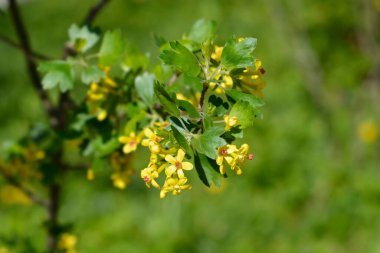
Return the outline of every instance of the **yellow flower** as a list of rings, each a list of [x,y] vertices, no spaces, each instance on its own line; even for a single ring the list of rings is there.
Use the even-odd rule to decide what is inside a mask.
[[[94,172],[92,168],[90,168],[87,170],[86,177],[88,181],[93,181],[95,177]]]
[[[230,129],[234,127],[238,124],[238,120],[236,116],[231,117],[228,115],[224,115],[224,122],[226,123],[225,130],[225,131],[229,131]]]
[[[357,130],[357,133],[361,141],[364,143],[370,144],[376,142],[379,136],[379,130],[375,123],[372,121],[368,120],[360,123]]]
[[[232,161],[228,164],[230,165],[232,170],[236,172],[237,175],[241,175],[242,173],[241,167],[244,165],[248,158],[249,159],[251,160],[252,155],[250,154],[249,153],[249,147],[247,144],[243,144],[237,152],[233,154],[233,158]]]
[[[118,142],[125,144],[123,147],[123,152],[126,154],[128,154],[135,151],[137,149],[137,145],[140,143],[141,137],[140,135],[136,136],[135,132],[132,132],[128,135],[130,136],[120,136],[118,140],[120,141]]]
[[[262,91],[266,85],[266,84],[262,77],[265,73],[265,71],[260,60],[257,59],[255,62],[255,68],[247,68],[236,78],[240,80],[241,88],[243,91],[251,93],[255,95],[260,98],[263,98],[263,93]]]
[[[225,75],[222,77],[222,81],[215,90],[216,93],[220,94],[225,93],[225,90],[231,89],[233,86],[233,80],[231,76],[229,75]]]
[[[184,190],[191,189],[191,185],[187,185],[186,182],[187,182],[187,178],[183,177],[185,178],[167,178],[162,189],[160,193],[160,198],[165,198],[167,194],[167,193],[172,192],[173,195],[179,195],[183,189]]]
[[[121,173],[117,172],[111,175],[111,179],[113,183],[114,187],[115,187],[121,190],[125,189],[129,181],[129,179],[124,177],[123,176]]]
[[[226,170],[224,164],[224,160],[228,161],[226,162],[228,163],[232,162],[232,158],[231,156],[235,151],[236,153],[237,149],[235,145],[226,145],[222,147],[219,147],[218,150],[218,154],[216,160],[217,165],[219,165],[219,168],[220,172],[222,175],[226,174]]]
[[[73,250],[75,247],[77,243],[77,238],[75,235],[68,233],[63,233],[60,237],[59,241],[58,242],[58,248],[62,250]]]
[[[106,110],[98,108],[100,109],[97,114],[97,119],[98,121],[102,121],[106,119],[107,115],[108,114]]]
[[[155,122],[154,125],[160,129],[161,130],[162,130],[168,127],[169,125],[170,127],[170,123],[168,121],[164,121],[162,122]]]
[[[249,147],[247,144],[243,144],[239,149],[234,145],[228,145],[218,148],[218,155],[216,161],[219,166],[220,173],[223,175],[227,172],[225,167],[224,160],[230,166],[231,170],[235,171],[237,175],[241,175],[242,173],[241,167],[244,165],[247,160],[247,159],[252,160],[253,156],[252,154],[249,154]]]
[[[211,54],[211,58],[214,59],[214,60],[219,62],[221,60],[222,50],[223,52],[223,47],[215,46],[214,52]]]
[[[185,152],[181,149],[179,149],[176,157],[174,157],[171,155],[167,155],[165,156],[165,160],[171,165],[166,168],[165,172],[167,176],[167,177],[171,177],[173,174],[177,173],[177,174],[179,178],[185,178],[183,170],[192,170],[193,166],[193,164],[189,162],[183,162],[184,156],[185,156]]]
[[[150,183],[153,187],[157,188],[161,188],[160,187],[156,181],[155,179],[159,177],[159,175],[156,169],[156,165],[152,165],[146,168],[141,171],[141,177],[144,181],[147,187],[150,188]]]
[[[160,147],[159,143],[162,139],[162,138],[155,134],[151,129],[147,128],[145,128],[144,131],[144,133],[147,138],[147,139],[142,140],[142,143],[140,143],[144,146],[148,146],[151,152],[152,153],[156,154],[160,153],[161,148]]]

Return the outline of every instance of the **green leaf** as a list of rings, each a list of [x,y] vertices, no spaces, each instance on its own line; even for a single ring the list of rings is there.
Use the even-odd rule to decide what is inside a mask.
[[[186,112],[190,118],[196,119],[200,118],[199,112],[198,111],[194,106],[194,105],[189,102],[185,100],[179,100],[178,98],[177,102],[180,107],[180,109]]]
[[[173,125],[171,125],[171,127],[174,137],[177,141],[181,148],[183,148],[186,154],[191,154],[191,150],[189,144],[189,143],[180,131]]]
[[[85,26],[81,27],[83,28],[78,27],[75,23],[69,28],[68,34],[69,33],[70,42],[72,43],[75,49],[79,52],[84,52],[91,48],[91,47],[95,45],[99,38],[97,34],[93,33],[90,32],[88,28]]]
[[[65,61],[56,60],[54,61],[44,62],[40,64],[38,70],[46,73],[42,80],[42,84],[44,89],[51,89],[58,86],[61,92],[65,92],[68,90],[73,88],[74,76],[71,64]]]
[[[98,156],[102,157],[110,154],[121,146],[121,144],[118,140],[117,138],[113,138],[111,139],[105,143],[103,143],[97,147],[97,152],[96,152]]]
[[[156,75],[145,72],[143,74],[136,77],[135,80],[135,87],[138,94],[141,99],[149,106],[153,106],[154,102],[154,86],[155,76]]]
[[[238,101],[232,108],[229,115],[232,117],[237,117],[238,121],[238,126],[239,124],[241,128],[245,128],[253,125],[254,120],[257,116],[259,111],[256,107],[252,106],[249,102],[245,101]]]
[[[81,80],[84,84],[88,84],[92,82],[99,82],[101,78],[105,78],[105,74],[99,67],[95,66],[90,66],[85,68],[84,68],[81,74]]]
[[[72,129],[78,131],[82,130],[86,123],[90,120],[96,117],[93,115],[81,113],[79,114],[77,114],[77,120],[71,124]]]
[[[201,70],[197,59],[195,55],[178,41],[170,42],[171,50],[165,50],[160,54],[160,58],[165,64],[173,66],[182,72],[190,76],[197,76]]]
[[[201,43],[207,40],[211,39],[215,36],[216,26],[216,22],[214,21],[207,20],[203,19],[199,19],[201,20],[196,21],[193,26],[190,32],[188,38],[199,43]]]
[[[154,88],[156,97],[157,97],[161,104],[168,113],[176,117],[178,117],[180,116],[180,112],[176,104],[176,100],[174,97],[170,96],[161,84],[157,81],[156,82]]]
[[[104,36],[99,53],[99,63],[103,65],[108,66],[112,65],[120,59],[123,54],[125,47],[125,42],[123,38],[122,39],[122,34],[120,30],[117,30],[113,31],[108,31]]]
[[[197,153],[195,153],[194,160],[195,167],[198,175],[202,182],[208,187],[210,187],[212,183],[218,187],[222,186],[221,185],[221,176],[217,170],[217,166],[215,160],[210,159],[204,155]]]
[[[227,42],[222,52],[221,59],[222,66],[229,70],[236,68],[242,68],[246,67],[253,66],[254,60],[252,53],[256,47],[257,39],[253,38],[245,38],[240,41],[233,39]]]
[[[192,139],[192,145],[196,150],[197,152],[205,155],[213,159],[215,159],[217,155],[217,148],[225,145],[227,143],[226,142],[223,138],[219,137],[224,133],[224,129],[221,127],[216,127],[216,126],[208,129],[202,134],[197,136]]]
[[[237,101],[245,101],[249,103],[250,105],[251,106],[256,109],[261,107],[265,104],[262,100],[251,94],[246,93],[239,91],[231,89],[232,90],[226,90],[226,94],[234,100]]]

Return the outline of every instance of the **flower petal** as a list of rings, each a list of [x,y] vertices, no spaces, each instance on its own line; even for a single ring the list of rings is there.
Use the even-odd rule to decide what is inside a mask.
[[[193,168],[193,164],[189,162],[182,162],[182,169],[187,170],[192,170]]]
[[[177,168],[173,165],[172,165],[168,167],[167,167],[165,171],[165,174],[169,177],[170,177],[175,173],[176,169]]]
[[[177,161],[181,161],[180,162],[184,159],[185,153],[182,149],[179,149],[177,153]]]
[[[175,163],[177,160],[171,155],[166,155],[165,158],[166,161],[172,164],[176,164]]]

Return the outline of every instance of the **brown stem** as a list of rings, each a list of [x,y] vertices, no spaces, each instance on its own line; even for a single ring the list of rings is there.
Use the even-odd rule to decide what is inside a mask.
[[[5,36],[0,34],[0,41],[16,49],[23,50],[23,46],[17,43]],[[50,60],[53,58],[44,55],[40,53],[36,52],[31,52],[31,54],[27,56],[30,57],[41,60]]]
[[[91,7],[82,23],[84,25],[86,25],[91,26],[93,22],[102,9],[104,8],[106,4],[110,2],[110,0],[99,0],[98,3]]]
[[[56,120],[56,116],[54,108],[52,103],[46,91],[42,87],[39,75],[37,71],[37,65],[34,58],[30,56],[33,55],[30,44],[28,36],[21,16],[19,10],[16,0],[8,0],[9,5],[9,9],[14,26],[18,37],[20,41],[20,46],[23,52],[24,56],[27,66],[28,73],[31,79],[33,85],[37,93],[40,98],[44,108],[50,117],[50,121],[51,120],[53,124]]]
[[[199,112],[202,112],[203,110],[204,101],[206,93],[209,87],[209,84],[207,83],[205,84],[203,84],[203,88],[201,92],[199,107]]]

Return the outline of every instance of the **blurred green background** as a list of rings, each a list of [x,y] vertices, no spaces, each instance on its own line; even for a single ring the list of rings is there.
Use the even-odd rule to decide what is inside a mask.
[[[156,60],[158,51],[153,44],[152,32],[170,39],[178,39],[199,18],[215,19],[218,23],[218,40],[223,41],[233,35],[258,37],[258,45],[254,55],[262,59],[266,72],[267,87],[264,91],[266,103],[263,120],[257,121],[246,137],[255,154],[254,161],[246,165],[243,177],[231,176],[220,190],[205,188],[194,174],[191,180],[194,188],[178,197],[159,199],[158,191],[146,189],[137,172],[127,190],[121,191],[113,188],[108,178],[87,182],[84,175],[74,174],[65,189],[61,219],[74,224],[74,232],[78,237],[78,253],[163,252],[306,252],[380,252],[380,144],[378,137],[380,118],[380,0],[350,0],[344,1],[322,0],[305,1],[247,0],[113,0],[98,17],[95,23],[103,29],[121,28],[129,40],[151,54],[152,60]],[[21,52],[0,42],[0,139],[2,143],[21,137],[32,123],[46,120],[26,72]],[[60,58],[70,24],[81,21],[94,1],[87,0],[77,1],[30,0],[23,3],[21,9],[35,51]],[[42,252],[45,245],[45,235],[41,225],[46,213],[38,207],[0,204],[0,247],[8,247],[9,253],[30,252],[24,248],[33,247]],[[6,7],[0,14],[0,34],[16,39]],[[135,164],[137,171],[147,162],[140,159]],[[17,246],[4,245],[7,240],[13,240]]]

